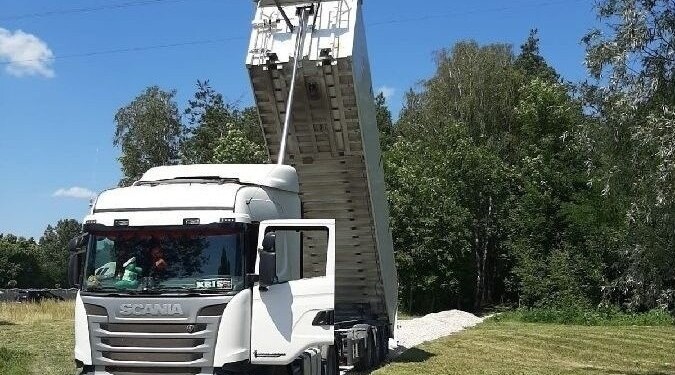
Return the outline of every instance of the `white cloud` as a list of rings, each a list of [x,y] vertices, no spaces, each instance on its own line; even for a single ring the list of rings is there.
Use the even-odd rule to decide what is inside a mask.
[[[78,199],[89,199],[95,197],[96,194],[92,191],[86,188],[80,187],[72,187],[66,188],[59,189],[51,195],[54,197],[77,198]]]
[[[395,95],[397,90],[394,88],[386,86],[382,86],[377,89],[378,94],[381,93],[383,94],[386,99],[390,99],[391,98]]]
[[[26,33],[20,30],[14,32],[0,27],[0,60],[6,64],[5,70],[10,74],[18,77],[36,75],[50,78],[54,76],[54,70],[50,67],[53,61],[54,55],[45,42],[34,35]]]

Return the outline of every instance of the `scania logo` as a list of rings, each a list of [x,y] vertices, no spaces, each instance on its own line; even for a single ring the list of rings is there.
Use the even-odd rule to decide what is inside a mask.
[[[182,305],[178,304],[122,304],[119,311],[120,315],[127,316],[138,316],[149,315],[164,316],[183,315]]]

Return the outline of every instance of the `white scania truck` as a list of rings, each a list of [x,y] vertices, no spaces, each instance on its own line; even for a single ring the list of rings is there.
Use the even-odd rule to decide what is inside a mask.
[[[287,0],[258,0],[247,63],[269,155],[276,165],[194,165],[153,168],[132,186],[105,191],[98,196],[84,222],[84,234],[71,242],[70,281],[80,287],[75,310],[75,358],[79,373],[92,375],[205,374],[251,374],[336,375],[340,366],[370,369],[383,360],[394,332],[397,301],[397,283],[368,58],[361,10],[362,0],[326,0],[313,3]]]

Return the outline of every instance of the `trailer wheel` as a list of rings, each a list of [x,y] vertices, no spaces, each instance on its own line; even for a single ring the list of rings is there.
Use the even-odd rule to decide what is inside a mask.
[[[365,371],[374,368],[377,363],[377,349],[372,331],[369,331],[367,339],[367,348],[364,348],[363,354],[353,368],[358,371]]]
[[[387,358],[388,352],[389,352],[388,341],[388,335],[384,330],[380,329],[378,331],[378,336],[379,348],[378,352],[379,354],[379,358],[378,363],[380,363],[384,362]]]
[[[339,371],[338,370],[338,364],[336,350],[334,346],[330,346],[327,351],[327,354],[323,370],[323,375],[338,375]]]
[[[374,336],[374,339],[377,345],[374,349],[375,351],[375,361],[372,368],[378,367],[386,360],[388,352],[388,338],[385,333],[384,328],[378,326],[377,332]]]

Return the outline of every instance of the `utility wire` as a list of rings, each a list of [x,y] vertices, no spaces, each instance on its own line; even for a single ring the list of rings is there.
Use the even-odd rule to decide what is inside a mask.
[[[29,19],[32,18],[40,18],[59,15],[65,15],[81,13],[87,13],[105,10],[123,9],[125,8],[168,3],[184,2],[190,0],[136,0],[120,3],[97,6],[65,9],[62,9],[40,12],[17,15],[5,16],[0,16],[0,21]]]
[[[138,52],[187,46],[210,44],[231,41],[245,40],[249,37],[235,37],[199,40],[173,43],[154,45],[113,49],[56,56],[50,59],[32,59],[0,61],[0,65],[6,65],[24,62],[47,61],[76,58],[81,58],[122,53]],[[480,10],[477,9],[465,12],[459,12],[431,15],[413,18],[402,18],[372,22],[368,24],[369,27],[408,22],[422,21],[431,19],[446,18],[489,12],[500,12],[525,8],[535,6],[547,6],[582,2],[587,0],[558,0],[554,1],[548,1],[531,4],[523,4],[518,6],[491,8]],[[188,1],[186,0],[143,0],[126,3],[116,5],[116,7],[125,6],[134,6],[162,2],[167,2]],[[100,9],[104,7],[99,7],[95,9]]]
[[[534,3],[522,4],[518,6],[507,6],[482,9],[477,9],[461,12],[440,13],[432,15],[427,15],[418,17],[402,18],[372,22],[368,24],[369,27],[403,23],[422,21],[433,19],[449,18],[475,14],[480,13],[486,13],[501,12],[526,8],[550,6],[554,5],[575,3],[587,1],[588,0],[557,0],[555,1],[549,1]]]
[[[137,52],[153,50],[187,46],[211,44],[247,39],[247,37],[230,37],[228,38],[223,38],[199,40],[173,43],[125,48],[113,49],[89,52],[56,56],[50,59],[30,59],[7,61],[0,61],[0,65],[6,65],[23,62],[50,61],[57,59],[61,60],[64,59],[79,58],[122,53]]]

